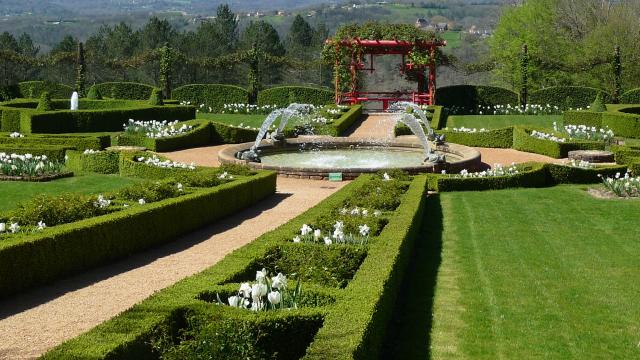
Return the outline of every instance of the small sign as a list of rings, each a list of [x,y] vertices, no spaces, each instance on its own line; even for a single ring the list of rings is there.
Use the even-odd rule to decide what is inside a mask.
[[[339,182],[343,181],[343,178],[342,173],[329,173],[328,176],[329,181],[332,181]]]

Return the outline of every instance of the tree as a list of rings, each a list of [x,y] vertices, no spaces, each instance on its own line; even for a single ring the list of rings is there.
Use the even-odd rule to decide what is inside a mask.
[[[61,53],[68,53],[75,52],[77,48],[78,40],[72,36],[70,35],[66,35],[63,39],[52,48],[51,52],[52,54]]]
[[[76,69],[76,76],[75,91],[77,91],[79,96],[83,97],[85,93],[85,87],[86,73],[85,75],[86,68],[84,50],[82,42],[78,42],[77,48]]]
[[[139,37],[140,39],[140,48],[143,50],[160,48],[175,41],[177,32],[166,19],[162,20],[154,16],[150,19],[140,31]]]
[[[217,7],[217,16],[213,24],[218,36],[221,41],[219,45],[221,46],[223,51],[228,52],[233,51],[236,47],[238,40],[238,21],[236,15],[232,12],[227,4],[224,4]]]
[[[251,21],[242,34],[240,43],[242,49],[252,51],[257,54],[262,53],[272,56],[276,56],[280,57],[285,55],[285,49],[275,28],[265,21]],[[251,71],[255,71],[256,83],[262,84],[264,82],[269,83],[273,83],[277,81],[281,78],[281,66],[262,62],[255,64]]]
[[[295,18],[289,30],[287,41],[287,45],[297,47],[308,47],[313,44],[314,36],[314,31],[307,21],[306,22],[302,16],[298,14]]]

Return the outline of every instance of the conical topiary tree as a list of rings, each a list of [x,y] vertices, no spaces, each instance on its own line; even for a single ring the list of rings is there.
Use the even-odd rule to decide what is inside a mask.
[[[163,100],[162,92],[160,89],[154,88],[151,95],[149,100],[149,104],[155,106],[160,106],[164,105]]]
[[[595,112],[602,112],[606,111],[606,108],[602,100],[602,97],[600,92],[599,91],[594,101],[590,106],[590,111]]]
[[[89,99],[96,100],[101,100],[103,99],[102,95],[99,90],[97,86],[93,85],[89,90],[87,94],[87,98]]]
[[[36,109],[38,111],[50,111],[54,110],[49,92],[45,91],[46,92],[42,92],[38,105]]]

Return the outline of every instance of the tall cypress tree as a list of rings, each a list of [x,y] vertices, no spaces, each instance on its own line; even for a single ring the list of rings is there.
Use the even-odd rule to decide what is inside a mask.
[[[614,83],[613,96],[613,100],[615,103],[619,103],[622,92],[622,64],[621,59],[620,46],[616,45],[614,50],[613,69],[613,77]]]
[[[79,97],[84,97],[85,93],[85,89],[86,73],[85,75],[86,68],[84,52],[83,43],[79,41],[77,47],[76,70],[76,76],[75,89],[78,93]]]
[[[528,100],[528,82],[529,62],[528,47],[525,43],[522,47],[522,51],[521,55],[520,64],[521,77],[520,86],[520,104],[523,109],[526,107]]]

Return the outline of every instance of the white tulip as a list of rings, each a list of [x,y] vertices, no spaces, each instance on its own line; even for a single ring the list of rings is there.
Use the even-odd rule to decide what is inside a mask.
[[[299,236],[295,236],[293,239],[294,244],[295,243],[299,243],[301,242],[301,238]]]
[[[266,269],[263,268],[262,270],[256,272],[256,281],[261,282],[263,282],[265,279],[267,275],[267,273]]]
[[[246,298],[250,298],[252,289],[249,283],[242,283],[240,287],[239,293],[244,297]]]
[[[359,233],[363,236],[368,236],[370,231],[370,228],[365,224],[360,226],[359,227]]]
[[[254,284],[252,287],[252,295],[254,298],[254,302],[257,297],[259,299],[267,294],[267,286],[268,285],[259,283],[260,284]]]
[[[273,291],[268,294],[268,300],[271,304],[276,305],[278,305],[281,301],[282,300],[280,292],[274,291]]]
[[[285,275],[281,273],[279,273],[274,277],[272,277],[272,288],[278,288],[276,289],[285,288],[287,285],[287,280]]]
[[[316,229],[314,232],[314,237],[316,240],[320,238],[321,236],[321,231],[320,229]]]
[[[0,233],[5,232],[6,230],[6,223],[0,223]]]
[[[328,237],[324,237],[324,243],[327,245],[331,245],[333,243],[331,239]],[[334,232],[334,237],[337,238],[335,235],[335,234]]]
[[[145,200],[141,198],[141,199],[138,200],[139,205],[143,205],[147,203],[146,202]]]
[[[240,306],[242,303],[242,299],[238,296],[230,296],[228,299],[229,305],[232,307],[240,307]]]
[[[9,226],[9,230],[13,233],[16,233],[20,228],[20,227],[18,223],[11,223],[10,228]]]

